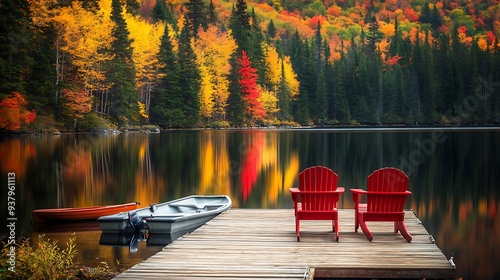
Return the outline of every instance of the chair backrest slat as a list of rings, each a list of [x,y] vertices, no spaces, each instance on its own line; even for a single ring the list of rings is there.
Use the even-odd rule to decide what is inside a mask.
[[[389,193],[394,192],[404,192],[408,189],[409,177],[402,171],[395,168],[382,168],[375,171],[368,176],[367,187],[367,192],[385,192]],[[405,195],[395,195],[391,194],[385,195],[373,195],[367,194],[367,210],[370,212],[397,212],[402,211],[407,198]]]
[[[304,169],[299,175],[299,187],[300,191],[315,192],[334,191],[337,189],[338,175],[329,168],[321,166],[315,166]],[[327,210],[331,210],[335,208],[338,201],[338,195],[327,195],[319,193],[315,194],[314,193],[306,194],[300,193],[300,199],[303,210],[318,211]]]

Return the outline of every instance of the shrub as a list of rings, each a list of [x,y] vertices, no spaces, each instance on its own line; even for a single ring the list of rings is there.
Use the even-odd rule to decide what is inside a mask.
[[[40,235],[36,248],[30,246],[28,238],[18,238],[16,246],[16,261],[15,270],[7,272],[6,277],[16,279],[67,279],[68,273],[72,267],[74,258],[76,255],[75,242],[75,238],[70,238],[66,244],[66,248],[62,249],[57,245],[57,241],[45,240],[43,235]],[[6,263],[5,258],[10,249],[10,244],[4,242],[1,259],[2,263]]]
[[[6,269],[0,269],[0,279],[46,279],[50,280],[65,279],[110,279],[118,274],[110,270],[107,264],[103,262],[102,265],[96,268],[82,267],[78,267],[73,263],[77,253],[76,246],[76,237],[70,238],[66,243],[66,247],[63,249],[58,246],[57,241],[53,241],[49,239],[45,239],[44,235],[40,235],[35,247],[30,245],[30,239],[22,237],[18,238],[16,242],[16,257],[14,271],[9,271]],[[1,251],[0,262],[3,264],[7,263],[7,255],[12,245],[4,241]]]

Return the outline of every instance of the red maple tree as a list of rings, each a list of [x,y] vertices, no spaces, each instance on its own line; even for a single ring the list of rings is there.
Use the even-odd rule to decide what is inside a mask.
[[[28,124],[34,122],[36,115],[35,111],[29,111],[24,107],[27,103],[23,95],[17,92],[13,92],[10,96],[5,97],[0,103],[0,128],[2,128],[11,131],[18,131],[23,123]]]
[[[251,62],[247,55],[243,49],[241,58],[237,58],[240,65],[239,72],[240,78],[238,82],[241,89],[241,93],[246,104],[245,113],[246,116],[255,120],[262,119],[266,114],[265,110],[259,100],[261,92],[257,83],[257,70],[251,66]]]

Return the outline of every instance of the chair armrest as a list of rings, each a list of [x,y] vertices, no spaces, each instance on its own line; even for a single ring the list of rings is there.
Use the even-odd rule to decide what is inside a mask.
[[[401,192],[385,192],[371,191],[367,191],[363,193],[367,195],[386,195],[384,196],[391,195],[398,196],[407,195],[411,195],[413,194],[409,191]]]
[[[298,199],[298,195],[300,192],[301,191],[297,188],[289,188],[290,194],[291,192],[292,199],[295,205],[296,203],[297,205]]]
[[[360,200],[360,196],[367,193],[367,191],[360,189],[350,189],[352,196],[354,204],[356,211],[358,208],[358,207]]]
[[[295,194],[340,194],[344,193],[344,191],[343,189],[341,190],[338,189],[334,191],[300,191]]]

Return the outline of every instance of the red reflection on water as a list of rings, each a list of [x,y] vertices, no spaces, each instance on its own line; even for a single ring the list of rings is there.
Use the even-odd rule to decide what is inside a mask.
[[[242,152],[246,154],[246,157],[244,157],[241,172],[241,182],[243,193],[243,201],[246,201],[251,191],[257,180],[258,174],[259,165],[261,161],[262,156],[262,152],[265,144],[265,135],[263,132],[254,133],[249,136],[248,150]]]

